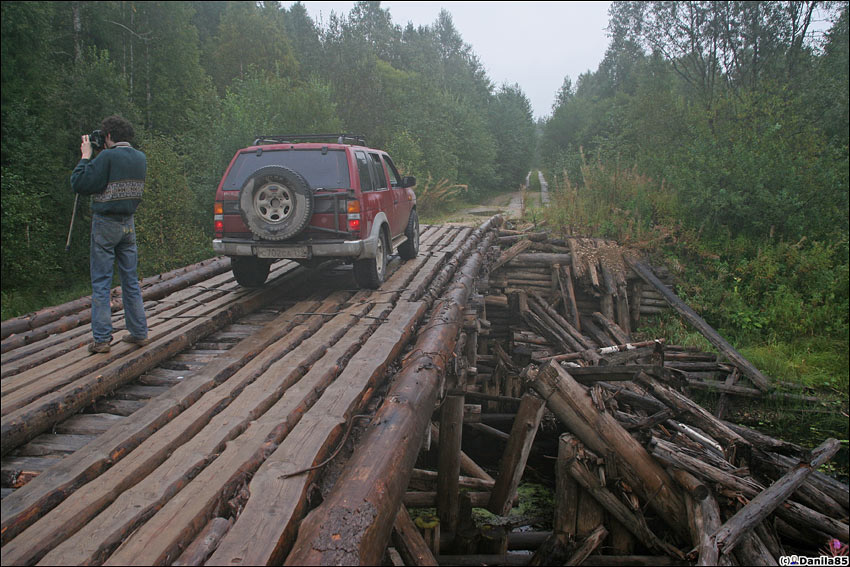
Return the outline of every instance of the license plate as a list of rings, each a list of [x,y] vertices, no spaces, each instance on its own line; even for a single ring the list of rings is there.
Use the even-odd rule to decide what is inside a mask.
[[[257,257],[262,258],[285,258],[289,259],[294,258],[309,258],[308,246],[288,246],[286,247],[263,247],[257,248]]]

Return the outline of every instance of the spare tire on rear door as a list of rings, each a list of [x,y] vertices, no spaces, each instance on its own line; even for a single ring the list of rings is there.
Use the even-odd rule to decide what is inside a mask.
[[[297,172],[284,166],[266,166],[257,170],[247,179],[242,188],[239,199],[239,205],[242,218],[252,233],[263,239],[272,240],[282,240],[293,237],[306,228],[310,221],[313,211],[313,194],[307,181]]]

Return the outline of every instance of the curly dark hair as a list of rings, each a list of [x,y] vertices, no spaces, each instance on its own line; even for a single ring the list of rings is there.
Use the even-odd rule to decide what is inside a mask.
[[[118,115],[113,115],[104,119],[101,124],[101,128],[105,134],[111,134],[112,142],[131,142],[134,136],[134,130],[130,122]]]

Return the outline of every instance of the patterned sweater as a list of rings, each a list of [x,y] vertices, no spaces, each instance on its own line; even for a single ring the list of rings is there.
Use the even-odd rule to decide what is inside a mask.
[[[92,211],[101,214],[133,214],[142,198],[146,173],[146,157],[144,153],[133,148],[126,142],[120,142],[110,149],[104,149],[92,160],[82,158],[71,174],[71,186],[74,192],[85,195],[93,195]]]

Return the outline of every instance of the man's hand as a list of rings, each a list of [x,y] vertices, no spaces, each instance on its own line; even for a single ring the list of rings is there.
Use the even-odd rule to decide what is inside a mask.
[[[81,151],[82,159],[91,159],[93,151],[92,146],[89,139],[89,135],[82,135]]]

